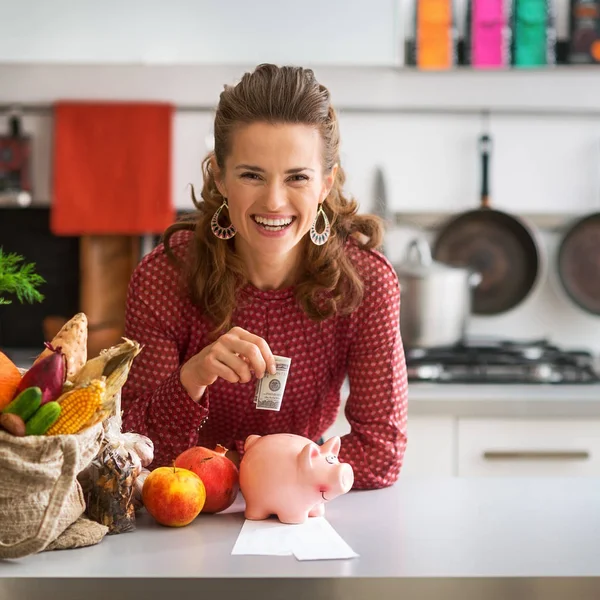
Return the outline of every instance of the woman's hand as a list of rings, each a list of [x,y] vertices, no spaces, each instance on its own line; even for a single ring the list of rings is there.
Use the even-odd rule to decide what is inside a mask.
[[[251,380],[253,371],[257,378],[262,378],[266,372],[275,373],[275,360],[271,351],[265,340],[239,327],[234,327],[211,344],[189,359],[182,367],[180,373],[180,380],[190,396],[197,402],[202,396],[207,386],[212,384],[219,377],[233,383],[245,383]]]

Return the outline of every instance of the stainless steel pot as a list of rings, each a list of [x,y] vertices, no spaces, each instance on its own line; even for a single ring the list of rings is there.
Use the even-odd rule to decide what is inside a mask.
[[[433,261],[429,244],[424,238],[416,238],[409,243],[404,261],[395,267],[400,283],[401,293],[400,325],[403,342],[406,347],[429,347],[451,345],[461,341],[464,337],[472,306],[472,291],[481,281],[481,275],[465,268],[451,266]]]

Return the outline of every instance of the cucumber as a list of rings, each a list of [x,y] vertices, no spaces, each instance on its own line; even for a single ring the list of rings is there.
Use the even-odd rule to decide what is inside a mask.
[[[26,423],[26,428],[25,435],[44,435],[48,430],[58,419],[61,411],[61,407],[59,403],[55,401],[51,401],[40,407],[35,413]]]
[[[26,422],[40,407],[42,400],[42,390],[38,387],[29,387],[22,391],[9,405],[4,408],[2,412],[19,415]]]

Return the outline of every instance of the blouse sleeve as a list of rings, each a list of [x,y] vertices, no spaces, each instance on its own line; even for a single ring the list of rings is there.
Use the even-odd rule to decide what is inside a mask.
[[[147,436],[153,441],[155,448],[155,458],[150,468],[168,465],[185,449],[197,445],[198,431],[208,413],[208,391],[204,394],[199,403],[193,401],[180,381],[180,371],[179,350],[177,340],[161,316],[159,307],[152,307],[145,297],[138,270],[132,277],[128,292],[126,313],[125,336],[140,343],[143,347],[141,352],[134,360],[127,380],[122,390],[123,431],[133,431]]]
[[[374,279],[370,283],[363,302],[356,315],[356,321],[349,354],[348,372],[350,387],[350,394],[345,407],[345,415],[351,426],[351,432],[343,437],[340,453],[340,460],[353,466],[355,480],[354,489],[370,489],[386,487],[393,484],[399,477],[406,447],[407,399],[408,394],[406,366],[399,325],[400,291],[397,277],[391,266],[382,258]]]

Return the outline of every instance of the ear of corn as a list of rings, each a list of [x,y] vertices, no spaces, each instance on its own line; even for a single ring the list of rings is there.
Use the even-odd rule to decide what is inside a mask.
[[[105,419],[110,413],[113,402],[112,398],[107,398],[105,377],[99,379],[95,379],[88,383],[77,387],[63,394],[57,401],[61,408],[59,419],[48,429],[46,435],[74,434]]]

